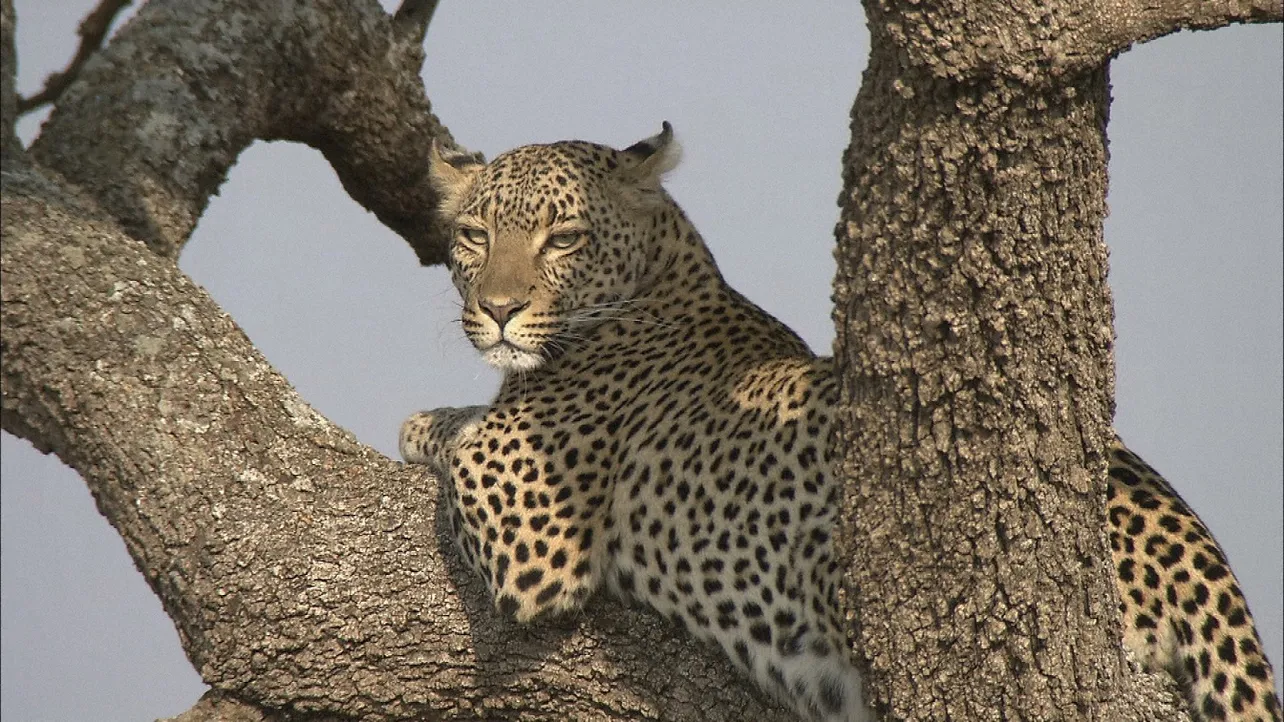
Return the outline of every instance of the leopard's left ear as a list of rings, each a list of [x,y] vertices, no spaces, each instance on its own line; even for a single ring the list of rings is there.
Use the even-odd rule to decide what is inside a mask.
[[[636,143],[622,151],[627,162],[623,169],[624,178],[628,183],[646,189],[659,188],[664,175],[675,168],[680,161],[682,152],[681,145],[675,140],[672,125],[664,120],[661,133]]]
[[[439,214],[446,221],[452,221],[459,209],[459,203],[484,165],[476,154],[462,152],[445,154],[438,141],[434,140],[429,149],[429,179],[440,195]]]

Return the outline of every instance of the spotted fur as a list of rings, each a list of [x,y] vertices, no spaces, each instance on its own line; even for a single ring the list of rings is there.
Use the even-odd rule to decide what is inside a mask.
[[[601,585],[679,620],[699,638],[715,642],[762,686],[810,720],[871,720],[842,631],[836,594],[840,576],[830,543],[839,488],[832,475],[828,439],[837,386],[829,359],[816,357],[792,331],[727,286],[698,233],[661,186],[661,178],[678,160],[667,123],[662,133],[622,151],[578,141],[517,148],[484,165],[448,159],[432,150],[432,177],[443,198],[442,215],[456,231],[450,250],[451,275],[463,299],[462,328],[487,361],[506,371],[500,391],[490,406],[425,411],[404,422],[400,450],[408,462],[432,464],[446,480],[453,533],[464,557],[488,583],[499,610],[521,621],[576,608]],[[1111,518],[1116,549],[1137,550],[1132,519],[1153,517],[1135,492],[1120,492],[1140,464],[1120,446],[1113,456]],[[1271,703],[1270,676],[1247,621],[1234,661],[1209,665],[1249,684],[1259,709]],[[1167,594],[1182,604],[1189,592],[1122,582],[1130,563],[1141,579],[1143,560],[1119,558],[1122,592],[1139,611]],[[1130,630],[1128,640],[1145,660],[1168,660],[1166,643]],[[1165,484],[1153,474],[1144,477],[1151,500],[1181,505]],[[1184,528],[1204,528],[1183,505],[1166,512]],[[1209,593],[1230,595],[1233,607],[1247,613],[1232,581]],[[1144,528],[1156,534],[1172,525],[1157,517]],[[1223,694],[1216,702],[1234,710],[1233,700]],[[1133,624],[1141,618],[1124,602]]]
[[[1222,551],[1200,519],[1156,471],[1118,442],[1111,448],[1107,505],[1112,553],[1117,573],[1126,644],[1148,669],[1167,671],[1181,682],[1196,720],[1281,720],[1281,709],[1272,671],[1241,590]]]

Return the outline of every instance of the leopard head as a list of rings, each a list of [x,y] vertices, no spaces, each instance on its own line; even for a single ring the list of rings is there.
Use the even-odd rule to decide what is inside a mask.
[[[488,363],[505,371],[534,370],[567,349],[591,325],[634,298],[645,286],[661,256],[656,243],[662,220],[679,212],[660,185],[663,175],[677,165],[681,152],[667,121],[659,134],[621,150],[581,141],[522,146],[499,156],[486,165],[471,157],[446,157],[434,143],[430,156],[430,177],[441,198],[440,213],[452,233],[448,257],[453,281],[463,299],[462,325],[467,336]]]

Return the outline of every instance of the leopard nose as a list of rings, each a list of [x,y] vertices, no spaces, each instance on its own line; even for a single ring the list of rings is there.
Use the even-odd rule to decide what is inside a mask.
[[[516,313],[529,306],[529,301],[519,301],[507,299],[479,299],[478,304],[481,309],[496,322],[501,330]]]

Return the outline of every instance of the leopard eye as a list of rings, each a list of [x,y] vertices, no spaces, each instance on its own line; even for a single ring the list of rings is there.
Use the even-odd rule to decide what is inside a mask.
[[[487,232],[483,229],[472,227],[461,227],[457,228],[456,235],[459,241],[468,249],[474,251],[484,250],[487,245],[488,237]]]
[[[580,244],[587,236],[587,232],[582,230],[574,230],[551,234],[548,238],[545,244],[546,248],[562,251],[568,250],[573,248]]]

